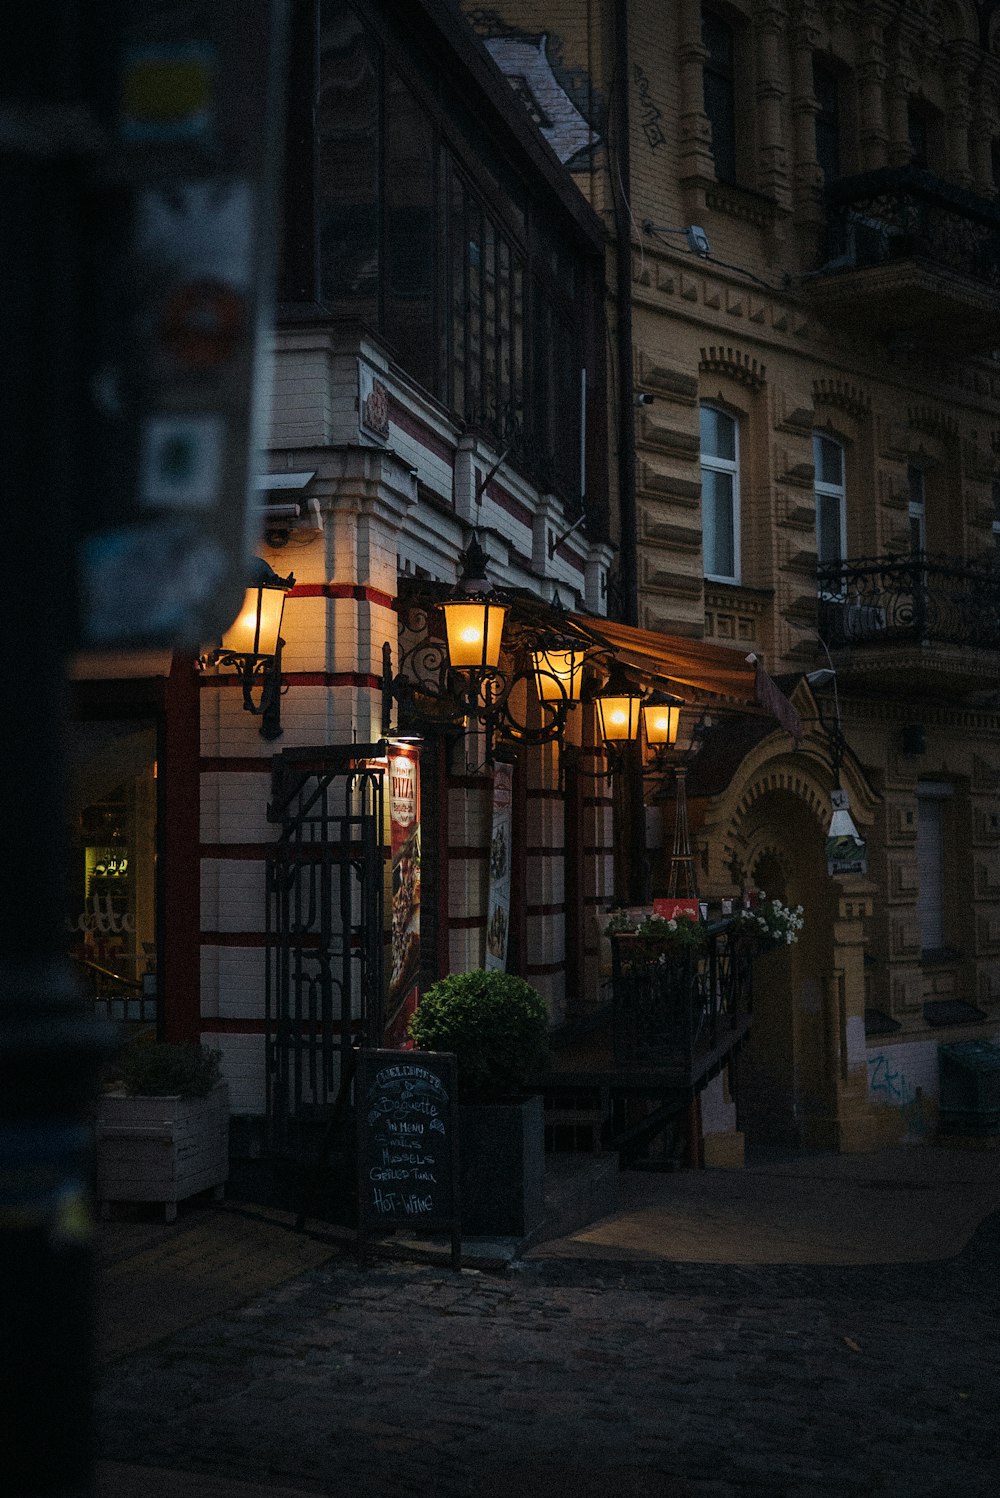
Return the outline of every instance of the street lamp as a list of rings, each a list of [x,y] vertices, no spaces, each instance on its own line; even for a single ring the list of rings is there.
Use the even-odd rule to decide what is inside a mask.
[[[280,632],[286,595],[295,583],[294,574],[282,579],[262,558],[256,558],[241,608],[235,620],[224,633],[214,658],[216,664],[233,666],[242,685],[244,710],[261,718],[260,735],[271,741],[280,736],[281,655],[283,643]],[[253,694],[258,682],[260,689],[259,702],[255,704]]]
[[[679,729],[682,701],[658,689],[651,694],[642,705],[642,718],[647,746],[659,755],[664,749],[671,748],[676,744]]]
[[[504,622],[509,606],[500,599],[485,574],[487,558],[478,541],[473,537],[465,553],[462,573],[456,596],[440,604],[444,615],[449,664],[453,669],[471,673],[470,687],[477,689],[482,681],[498,670]]]
[[[646,693],[628,677],[619,663],[615,662],[612,666],[607,682],[595,695],[594,699],[597,709],[600,732],[605,744],[620,744],[637,739],[640,717],[640,708]]]

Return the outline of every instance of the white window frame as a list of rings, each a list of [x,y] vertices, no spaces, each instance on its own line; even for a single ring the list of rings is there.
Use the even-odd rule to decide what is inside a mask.
[[[702,525],[704,577],[709,581],[736,584],[741,583],[741,505],[739,468],[740,464],[740,420],[733,412],[714,402],[701,402],[699,406],[699,422],[701,410],[712,410],[732,423],[734,431],[734,459],[730,460],[700,452],[700,469],[729,474],[732,478],[733,576],[708,571],[708,556],[705,544],[706,536],[704,507],[702,513]]]
[[[919,551],[924,554],[927,550],[926,539],[926,470],[919,463],[909,463],[907,470],[908,516],[911,523],[917,520],[920,542]],[[913,480],[919,474],[920,497],[915,499]]]
[[[846,449],[844,443],[826,432],[815,431],[813,435],[814,489],[816,504],[816,532],[817,554],[820,565],[827,565],[833,562],[846,560]],[[820,496],[838,501],[839,557],[823,559],[821,549]],[[840,486],[821,481],[820,445],[821,441],[829,442],[840,450],[842,480]]]

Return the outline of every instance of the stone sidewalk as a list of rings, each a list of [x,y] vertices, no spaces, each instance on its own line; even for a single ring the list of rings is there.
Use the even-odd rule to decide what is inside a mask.
[[[969,1402],[987,1373],[996,1394],[996,1313],[981,1298],[1000,1273],[966,1283],[963,1251],[981,1220],[1000,1209],[1000,1156],[996,1152],[927,1148],[851,1157],[821,1156],[774,1162],[740,1171],[621,1176],[619,1209],[595,1223],[531,1249],[502,1276],[386,1260],[364,1276],[353,1265],[349,1236],[317,1224],[297,1235],[289,1216],[237,1204],[189,1205],[172,1227],[140,1218],[100,1224],[100,1355],[105,1385],[136,1428],[120,1434],[99,1467],[99,1498],[336,1498],[398,1491],[384,1482],[396,1449],[430,1492],[565,1497],[726,1498],[749,1491],[771,1498],[786,1488],[731,1487],[698,1480],[699,1399],[757,1398],[787,1445],[800,1377],[819,1399],[829,1380],[818,1349],[845,1367],[831,1382],[855,1425],[881,1399],[888,1419],[898,1399],[917,1399],[919,1435],[947,1404],[950,1418],[977,1412]],[[622,1429],[641,1430],[649,1392],[640,1373],[643,1366],[696,1441],[683,1472],[665,1461],[662,1435],[622,1442]],[[433,1473],[459,1451],[474,1464],[475,1477],[429,1486]],[[735,1382],[733,1357],[748,1362],[740,1376],[781,1385],[777,1407],[764,1387],[751,1397]],[[335,1466],[315,1427],[346,1421]],[[648,1323],[669,1333],[673,1371],[665,1375]],[[537,1445],[542,1415],[565,1446],[546,1455]],[[574,1443],[594,1440],[601,1431],[601,1459],[574,1461]],[[869,1492],[863,1485],[831,1488],[817,1479],[788,1493]],[[287,1432],[293,1448],[267,1461],[294,1409],[302,1423]],[[485,1460],[497,1419],[505,1432],[503,1461]],[[422,1396],[438,1403],[437,1417],[424,1431],[416,1413]],[[522,1420],[532,1457],[519,1477],[517,1431]],[[350,1434],[372,1452],[371,1490]],[[952,1438],[938,1432],[928,1450],[942,1460]],[[967,1490],[946,1485],[926,1491],[948,1498]],[[941,1391],[926,1404],[925,1378]],[[962,1366],[965,1347],[980,1372]]]
[[[961,1251],[982,1219],[1000,1209],[1000,1149],[923,1146],[862,1154],[799,1156],[734,1170],[689,1170],[666,1176],[625,1171],[619,1178],[619,1208],[614,1214],[533,1250],[536,1255],[633,1261],[662,1260],[697,1263],[837,1265],[920,1262],[950,1258]]]

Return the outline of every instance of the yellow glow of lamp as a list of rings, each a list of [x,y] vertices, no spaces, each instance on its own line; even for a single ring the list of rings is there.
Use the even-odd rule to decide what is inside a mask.
[[[239,614],[221,638],[221,651],[227,654],[263,657],[275,656],[277,652],[286,593],[294,584],[294,576],[280,578],[262,559],[258,559],[253,582],[247,590]]]
[[[461,670],[495,670],[499,663],[503,626],[508,606],[481,596],[476,598],[458,599],[443,604],[449,661],[452,667]]]
[[[463,565],[456,596],[441,604],[445,617],[446,638],[450,665],[455,669],[486,673],[498,669],[503,628],[508,606],[499,600],[486,576],[487,556],[474,535],[463,556]]]
[[[532,663],[539,700],[578,702],[581,696],[583,668],[585,659],[585,650],[581,647],[560,644],[552,647],[542,647],[532,651]]]
[[[652,694],[642,706],[642,715],[646,741],[651,748],[657,749],[673,746],[677,740],[682,702],[661,691]]]
[[[644,696],[642,689],[630,681],[617,664],[612,669],[608,681],[595,698],[601,735],[606,743],[618,743],[633,740],[639,735],[640,709]]]

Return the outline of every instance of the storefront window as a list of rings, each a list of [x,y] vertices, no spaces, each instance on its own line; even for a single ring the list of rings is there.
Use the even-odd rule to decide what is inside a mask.
[[[157,1019],[157,776],[155,724],[141,720],[78,724],[75,729],[71,770],[67,925],[70,955],[81,982],[105,1015],[153,1030]]]

